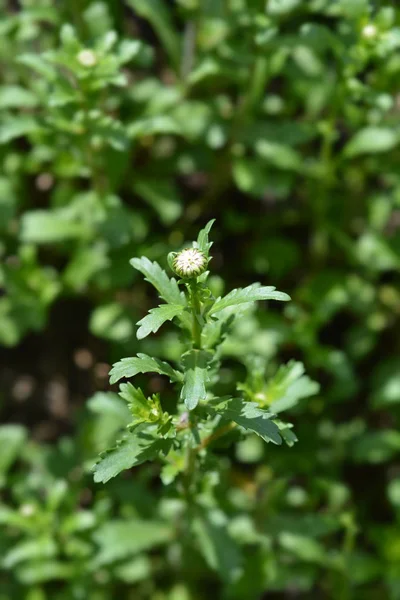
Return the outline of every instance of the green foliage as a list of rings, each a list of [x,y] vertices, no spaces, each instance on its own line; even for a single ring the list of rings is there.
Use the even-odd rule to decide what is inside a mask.
[[[12,3],[1,0],[0,59],[2,78],[0,89],[0,339],[2,359],[0,394],[2,457],[0,461],[0,598],[29,600],[134,599],[143,600],[202,600],[208,597],[259,600],[262,596],[312,598],[399,598],[399,329],[400,205],[398,95],[400,9],[395,2],[364,0],[229,0],[222,2],[147,0],[60,2],[41,0]],[[210,271],[199,278],[195,296],[167,273],[167,255],[200,233],[193,245],[209,255],[211,216],[218,224]],[[291,294],[292,302],[251,304],[253,299],[288,298],[270,287],[270,282]],[[108,390],[106,373],[115,361],[113,381],[133,376],[136,380]],[[107,449],[94,469],[108,484],[93,483],[92,468],[98,454]],[[154,292],[139,275],[150,281],[164,302],[156,309]],[[196,295],[201,309],[195,322],[191,306]],[[191,484],[186,472],[194,461],[196,474]]]

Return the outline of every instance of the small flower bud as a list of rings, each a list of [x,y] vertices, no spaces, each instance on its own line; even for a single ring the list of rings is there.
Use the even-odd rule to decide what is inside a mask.
[[[378,32],[376,27],[374,24],[370,23],[370,24],[365,25],[362,30],[362,34],[365,39],[371,39],[375,38]]]
[[[196,248],[187,248],[176,254],[172,260],[172,267],[176,274],[183,278],[190,278],[199,276],[206,270],[208,261],[206,255],[201,251]]]
[[[81,51],[77,54],[77,59],[80,64],[85,67],[92,67],[96,65],[97,61],[97,57],[94,51],[89,49],[85,49]]]

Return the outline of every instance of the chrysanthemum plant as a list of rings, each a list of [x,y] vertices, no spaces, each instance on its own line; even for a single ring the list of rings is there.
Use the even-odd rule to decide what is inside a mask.
[[[288,301],[290,296],[271,287],[255,283],[244,288],[234,289],[225,296],[216,298],[207,284],[209,273],[210,251],[212,244],[209,240],[209,233],[214,221],[210,221],[190,247],[169,255],[168,264],[179,280],[171,277],[156,263],[144,257],[131,259],[132,266],[143,274],[146,280],[155,287],[163,303],[138,322],[137,338],[142,339],[152,333],[156,333],[166,321],[174,320],[182,332],[182,352],[179,364],[172,365],[157,358],[140,353],[135,357],[123,358],[112,367],[110,380],[112,384],[124,379],[130,379],[140,373],[156,373],[167,377],[176,390],[176,407],[173,414],[164,409],[162,398],[157,394],[147,397],[143,391],[129,382],[120,384],[119,396],[127,402],[132,420],[121,440],[101,456],[94,468],[94,481],[104,483],[121,472],[147,461],[157,460],[164,464],[161,475],[164,484],[176,480],[183,497],[194,499],[202,470],[214,441],[237,431],[235,438],[257,433],[265,442],[280,445],[284,440],[290,447],[297,440],[289,424],[285,424],[270,410],[265,408],[265,403],[254,401],[251,396],[237,394],[221,397],[213,390],[218,387],[221,364],[221,344],[230,333],[236,312],[254,302],[264,300]],[[239,384],[237,390],[244,389]]]

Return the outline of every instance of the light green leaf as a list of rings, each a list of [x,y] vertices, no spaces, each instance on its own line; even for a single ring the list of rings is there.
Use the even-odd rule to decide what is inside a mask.
[[[139,373],[158,373],[161,375],[167,375],[171,381],[182,381],[182,373],[180,373],[174,369],[167,363],[157,358],[153,358],[145,354],[140,353],[135,357],[123,358],[112,366],[110,373],[110,382],[111,384],[115,383],[124,377],[133,377]]]
[[[280,169],[297,170],[301,167],[301,159],[299,153],[288,145],[282,143],[272,142],[268,140],[261,139],[255,143],[255,149],[259,156],[267,160],[267,162]]]
[[[266,389],[262,393],[265,397],[264,401],[260,396],[259,406],[268,406],[273,413],[279,413],[296,405],[300,399],[312,396],[318,393],[320,387],[318,383],[311,380],[305,373],[304,365],[300,362],[296,361],[291,361],[285,365],[282,365],[274,376],[268,381]]]
[[[161,521],[146,521],[137,519],[125,520],[120,519],[105,523],[97,530],[94,536],[95,540],[99,547],[99,553],[95,559],[95,563],[96,567],[105,565],[122,560],[150,549],[170,542],[173,535],[173,531],[170,525]]]
[[[186,353],[182,358],[182,363],[185,370],[184,375],[184,384],[181,391],[181,399],[183,399],[188,410],[192,410],[197,406],[198,402],[206,397],[206,384],[208,377],[207,368],[211,359],[211,354],[205,351],[193,349]]]
[[[182,381],[182,374],[171,367],[168,363],[139,352],[136,357],[127,357],[114,364],[110,372],[110,383],[113,384],[125,377],[127,378],[132,377],[139,373],[155,372],[169,377],[171,381]]]
[[[290,300],[290,296],[285,293],[277,291],[275,287],[271,286],[262,286],[258,283],[255,283],[245,288],[234,289],[222,298],[218,298],[208,313],[213,314],[228,307],[245,303],[261,300],[271,300],[269,299],[284,301]]]
[[[0,108],[4,109],[9,108],[31,108],[36,106],[38,102],[36,96],[30,91],[23,87],[14,85],[5,85],[0,87]]]
[[[132,139],[159,134],[170,135],[177,135],[182,134],[182,129],[178,122],[172,117],[168,115],[159,115],[137,120],[127,126],[127,135]]]
[[[119,395],[128,403],[129,409],[134,418],[134,424],[147,421],[149,417],[151,408],[150,404],[140,388],[136,388],[130,383],[120,384],[120,390]]]
[[[185,307],[180,304],[166,304],[150,310],[148,315],[147,315],[136,324],[140,326],[136,334],[138,339],[142,339],[151,333],[156,333],[161,326],[167,321],[171,320],[176,316],[184,311]]]
[[[170,304],[178,304],[186,306],[186,300],[184,294],[180,291],[177,283],[174,278],[169,278],[165,271],[161,268],[159,264],[151,261],[145,257],[133,258],[130,262],[130,264],[144,275],[146,280],[154,286],[165,301]]]
[[[9,142],[12,140],[40,130],[41,129],[38,123],[34,118],[27,115],[22,115],[14,116],[10,115],[3,118],[0,128],[0,144],[4,144]]]
[[[167,453],[173,441],[161,438],[158,439],[145,430],[137,430],[129,434],[119,441],[115,447],[109,450],[101,456],[99,462],[93,467],[94,481],[104,483],[116,476],[122,471],[131,468],[149,460],[156,458],[161,452]]]
[[[20,563],[31,559],[42,560],[55,557],[57,553],[57,547],[54,541],[50,538],[44,536],[37,539],[25,540],[16,544],[12,548],[4,557],[2,562],[3,566],[7,569],[13,568]]]
[[[300,6],[302,0],[269,0],[267,3],[267,10],[268,14],[273,15],[283,15],[290,12]]]
[[[242,557],[240,549],[235,541],[229,533],[227,528],[228,524],[227,520],[220,511],[207,511],[196,517],[193,523],[193,530],[202,553],[208,565],[213,569],[218,572],[222,579],[227,582],[235,581],[240,574],[242,562]]]
[[[216,219],[211,219],[206,225],[199,233],[195,246],[205,254],[208,256],[211,247],[214,242],[209,242],[209,234],[212,227]]]
[[[22,217],[21,232],[21,238],[24,242],[33,243],[58,243],[62,241],[77,238],[81,239],[86,237],[90,230],[87,225],[77,220],[68,220],[67,215],[61,211],[55,212],[51,212],[44,210],[27,211]]]
[[[353,157],[361,154],[387,152],[396,146],[399,142],[399,135],[395,130],[387,128],[370,126],[358,131],[346,146],[344,152],[347,157]]]
[[[220,414],[223,418],[234,422],[246,429],[254,432],[258,435],[265,441],[280,445],[282,442],[278,427],[271,419],[274,415],[270,412],[260,409],[256,403],[252,402],[247,402],[239,398],[233,398],[218,405],[214,406],[216,412]]]

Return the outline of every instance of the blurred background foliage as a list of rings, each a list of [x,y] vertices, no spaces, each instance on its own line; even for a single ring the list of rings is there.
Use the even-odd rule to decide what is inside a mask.
[[[400,326],[400,201],[399,142],[400,10],[395,3],[376,0],[136,0],[112,1],[0,0],[2,16],[0,27],[0,153],[3,166],[0,182],[0,412],[0,487],[0,599],[105,600],[112,598],[164,600],[291,598],[400,599]],[[174,358],[179,345],[170,331],[137,344],[135,323],[155,301],[127,261],[143,254],[166,265],[166,253],[179,247],[212,217],[216,219],[213,267],[215,292],[246,284],[256,279],[289,292],[293,301],[283,308],[274,306],[241,316],[225,352],[224,387],[238,380],[247,394],[264,395],[267,405],[283,393],[300,442],[292,449],[263,448],[258,439],[238,441],[232,454],[220,447],[221,468],[204,473],[203,502],[209,513],[206,522],[197,522],[195,540],[184,539],[179,524],[180,504],[168,484],[162,494],[157,466],[145,466],[104,486],[94,485],[89,471],[95,456],[127,421],[126,410],[107,385],[110,362],[139,350],[167,358]],[[162,392],[166,382],[155,375],[148,391]],[[277,373],[278,364],[294,360]]]

